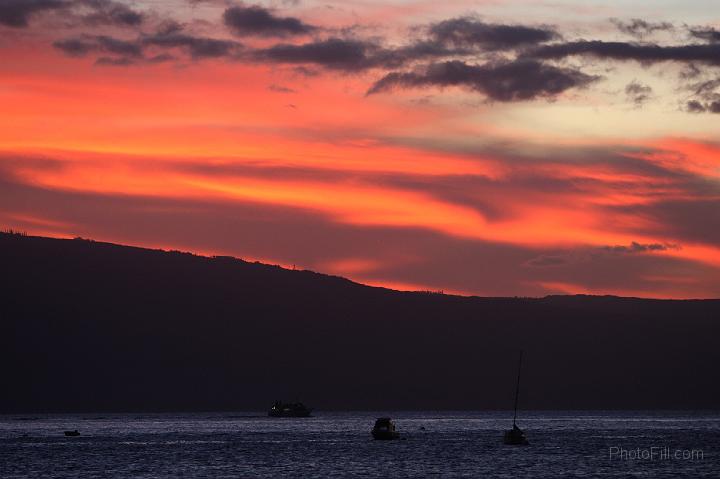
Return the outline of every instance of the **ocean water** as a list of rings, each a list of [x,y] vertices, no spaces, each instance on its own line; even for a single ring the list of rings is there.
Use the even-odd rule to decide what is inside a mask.
[[[368,477],[565,477],[720,478],[720,413],[654,412],[523,412],[518,423],[527,431],[530,446],[503,446],[501,436],[512,421],[508,412],[317,412],[316,417],[304,419],[273,419],[258,413],[29,415],[0,415],[0,478],[104,478],[121,477],[144,478],[177,477],[189,478]],[[386,415],[393,417],[404,439],[395,441],[373,441],[369,433],[375,418]],[[63,430],[80,430],[80,437],[64,437]]]

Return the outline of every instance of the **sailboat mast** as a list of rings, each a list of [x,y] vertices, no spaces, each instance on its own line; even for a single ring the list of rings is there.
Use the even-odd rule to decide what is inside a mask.
[[[514,407],[514,411],[513,426],[515,426],[517,417],[518,399],[519,395],[520,377],[522,361],[523,352],[521,349],[520,353],[520,357],[519,361],[517,381],[516,388],[515,402]]]

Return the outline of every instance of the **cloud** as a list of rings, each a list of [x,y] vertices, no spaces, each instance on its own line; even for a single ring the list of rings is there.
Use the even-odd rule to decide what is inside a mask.
[[[135,64],[135,60],[127,57],[100,57],[96,60],[95,64],[101,66],[129,66]]]
[[[469,50],[448,47],[437,42],[431,41],[420,41],[403,46],[392,48],[384,47],[376,41],[354,38],[342,38],[332,37],[301,44],[277,44],[268,48],[256,50],[253,54],[253,58],[258,61],[293,64],[309,64],[316,65],[329,70],[337,70],[349,72],[356,72],[373,68],[386,69],[398,68],[406,64],[416,61],[431,58],[450,57],[469,54]]]
[[[107,36],[101,35],[96,36],[86,35],[57,41],[53,43],[54,47],[62,51],[69,56],[82,57],[91,52],[98,52],[109,53],[126,57],[133,57],[137,58],[142,56],[142,48],[135,42],[122,40]]]
[[[529,260],[525,264],[526,266],[535,267],[541,267],[539,268],[547,267],[560,266],[568,264],[571,260],[570,256],[566,255],[556,254],[543,254]]]
[[[615,18],[609,20],[622,32],[628,35],[641,39],[658,31],[669,31],[674,30],[674,26],[670,23],[666,22],[649,22],[641,19],[635,18],[625,21]]]
[[[610,257],[620,255],[633,255],[674,250],[680,250],[679,246],[675,244],[647,243],[639,243],[634,241],[627,245],[617,245],[588,248],[586,247],[562,252],[544,253],[532,258],[524,263],[524,266],[535,268],[552,268],[574,266],[584,263],[606,261]]]
[[[686,104],[686,111],[693,113],[703,113],[707,112],[716,114],[720,114],[720,101],[715,101],[704,103],[698,100],[689,100]]]
[[[557,67],[530,60],[516,60],[518,61],[489,63],[481,65],[473,65],[458,61],[451,61],[430,64],[424,71],[403,73],[397,72],[390,73],[379,80],[368,90],[368,95],[391,90],[397,88],[463,86],[482,93],[492,100],[505,102],[531,100],[540,97],[553,97],[572,88],[584,87],[597,80],[599,77],[588,75],[574,69]]]
[[[268,90],[279,93],[297,93],[297,90],[291,88],[276,84],[272,84],[268,86]]]
[[[166,47],[177,47],[186,49],[192,58],[196,59],[225,57],[235,52],[241,48],[241,44],[232,41],[201,37],[184,34],[174,33],[174,34],[154,36],[145,39],[144,44]]]
[[[698,29],[690,29],[689,32],[692,37],[700,39],[712,43],[720,43],[720,31],[716,29],[712,28],[702,28]]]
[[[690,112],[691,113],[701,113],[706,111],[706,109],[704,105],[700,102],[696,100],[691,100],[686,103],[686,111]]]
[[[488,50],[502,50],[514,48],[525,45],[543,43],[560,37],[555,30],[548,28],[531,27],[520,25],[509,25],[485,23],[471,17],[459,17],[432,24],[428,30],[430,37],[439,42],[460,47],[481,47]]]
[[[539,59],[560,59],[575,55],[586,56],[592,56],[597,58],[629,61],[634,60],[642,63],[675,62],[696,62],[714,65],[720,65],[720,44],[716,45],[694,44],[674,46],[662,46],[655,44],[620,42],[588,41],[582,40],[581,41],[567,42],[541,46],[525,52],[523,56]]]
[[[628,246],[622,245],[606,246],[601,249],[613,253],[631,254],[636,253],[643,253],[660,251],[675,250],[680,248],[674,244],[662,244],[658,243],[646,244],[642,244],[634,241]]]
[[[124,3],[114,0],[0,0],[0,23],[12,27],[27,27],[31,17],[37,13],[65,10],[71,15],[79,15],[84,24],[92,26],[110,25],[115,26],[138,26],[144,21],[144,15],[134,10]]]
[[[314,32],[317,28],[293,17],[280,17],[275,15],[272,11],[257,5],[250,6],[236,6],[226,9],[223,15],[223,20],[225,24],[235,35],[244,36],[283,37],[297,35],[305,35]]]
[[[138,26],[143,22],[144,18],[143,14],[132,9],[126,5],[120,2],[111,0],[79,0],[77,4],[92,8],[93,12],[83,17],[84,22],[88,25],[93,25]]]
[[[169,48],[181,48],[186,50],[193,59],[232,57],[236,56],[243,47],[240,43],[231,40],[217,39],[206,37],[192,35],[184,32],[182,26],[176,23],[171,22],[152,35],[147,35],[142,38],[141,43],[145,46],[151,46]]]
[[[348,39],[330,38],[328,39],[298,45],[290,44],[280,44],[272,46],[266,49],[256,50],[254,56],[257,60],[276,63],[301,64],[314,64],[329,69],[335,70],[356,71],[366,69],[377,65],[379,61],[374,55],[380,48],[376,45],[367,41]]]
[[[63,0],[0,0],[0,24],[12,27],[21,28],[28,26],[30,18],[38,12],[57,10],[68,6],[68,3]]]
[[[237,58],[243,45],[233,40],[216,39],[184,33],[183,26],[170,21],[153,34],[143,35],[133,40],[123,40],[103,35],[90,35],[86,34],[66,39],[55,41],[52,45],[69,56],[80,57],[85,56],[89,53],[108,53],[117,55],[121,58],[102,57],[97,60],[97,65],[105,65],[124,66],[134,64],[140,60],[144,63],[160,63],[175,59],[170,53],[162,52],[144,59],[144,51],[149,48],[161,48],[165,49],[180,48],[185,50],[193,59],[216,58],[226,57],[231,58]]]
[[[631,205],[617,206],[614,210],[618,212],[629,213],[634,216],[652,218],[657,225],[655,233],[689,242],[716,245],[720,245],[720,197],[716,186],[715,190],[704,195],[691,191],[690,198],[686,199],[661,198],[657,201],[646,205]]]
[[[649,100],[652,96],[653,91],[651,87],[638,82],[634,80],[626,86],[625,91],[626,95],[630,101],[634,103],[636,107],[640,107]]]
[[[692,92],[695,97],[686,103],[686,111],[693,113],[702,113],[706,112],[713,113],[720,113],[720,81],[720,77],[713,79],[699,82],[689,85],[688,88]]]

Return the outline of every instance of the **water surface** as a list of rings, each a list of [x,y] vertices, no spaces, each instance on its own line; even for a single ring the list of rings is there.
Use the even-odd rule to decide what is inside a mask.
[[[524,412],[520,422],[532,444],[526,447],[503,446],[500,438],[511,421],[506,412],[318,412],[316,417],[305,419],[273,419],[256,412],[163,414],[0,415],[0,478],[184,477],[188,478],[285,477],[639,477],[656,478],[695,477],[720,477],[720,413],[654,412]],[[369,433],[376,416],[392,415],[405,439],[398,441],[373,441]],[[63,430],[80,430],[81,437],[64,437]]]

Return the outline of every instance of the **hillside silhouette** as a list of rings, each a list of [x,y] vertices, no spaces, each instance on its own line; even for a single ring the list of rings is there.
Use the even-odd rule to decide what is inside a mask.
[[[299,399],[320,411],[334,409],[511,409],[519,348],[525,351],[520,407],[526,409],[708,409],[720,406],[719,360],[720,300],[679,301],[589,296],[555,296],[543,298],[486,298],[403,292],[361,285],[342,278],[222,257],[207,257],[82,240],[63,240],[0,233],[0,360],[3,383],[0,412],[263,410],[278,398]]]

